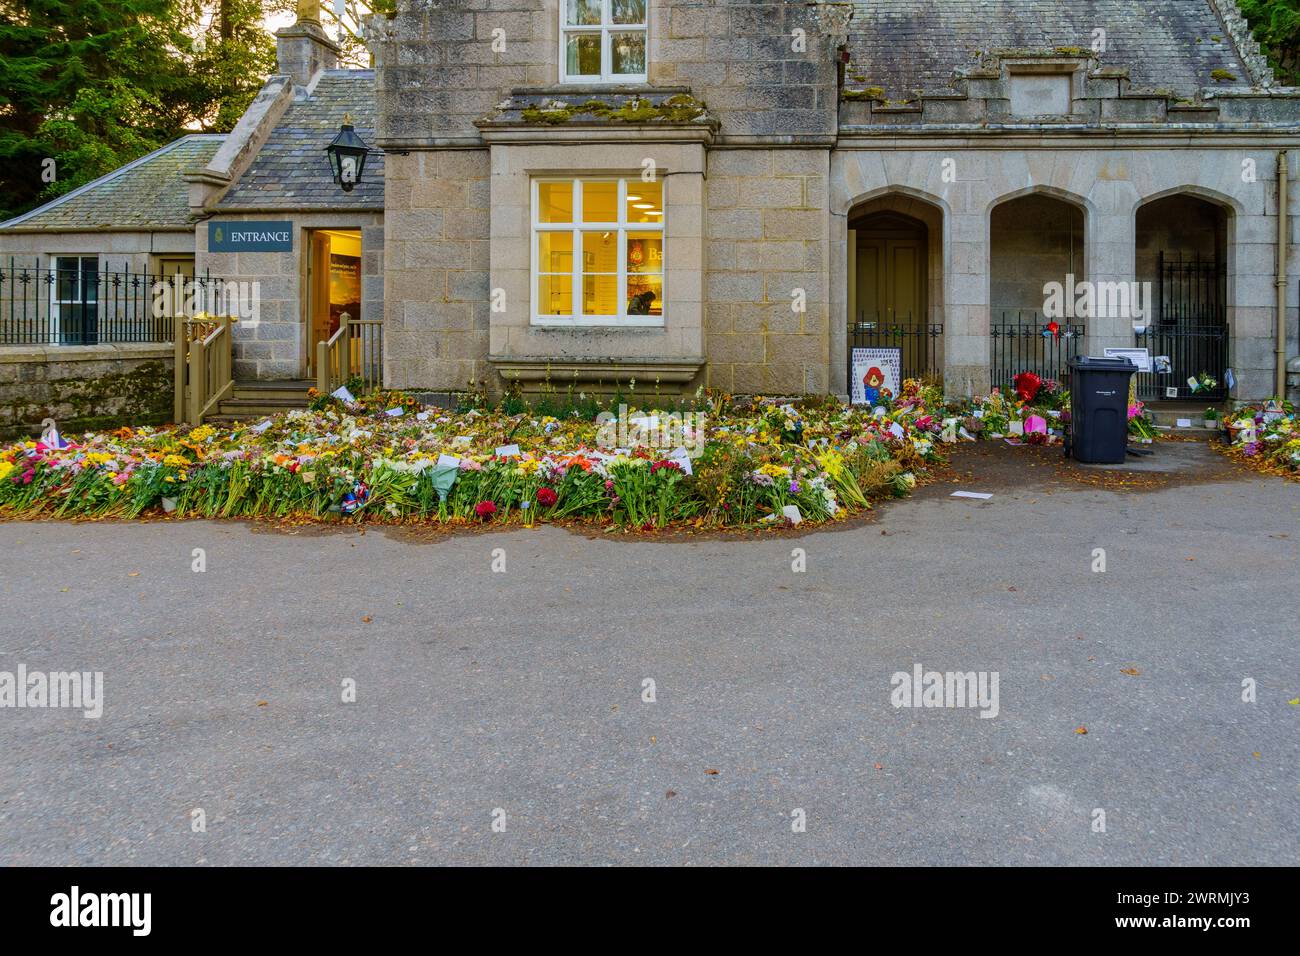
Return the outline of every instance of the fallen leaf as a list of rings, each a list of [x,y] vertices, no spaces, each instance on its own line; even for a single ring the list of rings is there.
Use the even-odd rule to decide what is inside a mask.
[[[874,764],[874,769],[879,770],[883,769],[883,765],[882,764],[878,762]]]
[[[128,572],[128,576],[132,577],[136,577],[140,575],[139,571]]]
[[[719,775],[719,771],[716,769],[706,769],[706,775]]]
[[[1135,677],[1140,675],[1140,671],[1134,667],[1129,668],[1121,669],[1121,673],[1131,676]]]
[[[361,620],[363,624],[364,623],[371,623],[373,619],[369,616],[363,616]]]
[[[666,798],[671,798],[677,795],[677,791],[670,789],[665,793]]]
[[[263,700],[264,701],[259,701],[256,706],[260,707],[264,707],[268,706],[268,702]]]
[[[1075,729],[1075,734],[1080,735],[1084,735],[1088,734],[1088,730],[1084,726],[1080,726]]]
[[[1300,697],[1287,701],[1289,705],[1296,706],[1300,706]]]

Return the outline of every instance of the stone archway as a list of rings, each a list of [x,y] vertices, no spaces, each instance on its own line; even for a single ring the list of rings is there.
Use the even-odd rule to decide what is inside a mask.
[[[853,348],[897,348],[903,377],[942,378],[944,369],[943,345],[945,289],[945,212],[938,203],[901,191],[885,191],[855,204],[846,216],[847,234],[845,272],[847,295],[844,356],[851,364]]]
[[[1218,400],[1227,396],[1226,372],[1231,363],[1230,313],[1232,269],[1230,263],[1233,210],[1225,204],[1185,191],[1174,191],[1146,201],[1135,210],[1135,272],[1138,283],[1148,284],[1151,291],[1149,312],[1135,326],[1135,344],[1170,360],[1169,372],[1139,376],[1139,394],[1144,400],[1187,399],[1192,393],[1187,379],[1207,374],[1218,383],[1213,389],[1198,391],[1198,399]]]

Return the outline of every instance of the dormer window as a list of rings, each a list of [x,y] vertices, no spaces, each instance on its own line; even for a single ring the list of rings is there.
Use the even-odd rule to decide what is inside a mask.
[[[633,83],[646,81],[647,0],[562,0],[561,49],[561,79],[565,82],[612,82]]]

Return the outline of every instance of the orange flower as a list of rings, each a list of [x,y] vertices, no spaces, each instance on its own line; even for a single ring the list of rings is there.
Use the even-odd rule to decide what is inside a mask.
[[[581,455],[574,455],[563,463],[568,467],[578,467],[587,472],[591,471],[594,463],[589,459]]]

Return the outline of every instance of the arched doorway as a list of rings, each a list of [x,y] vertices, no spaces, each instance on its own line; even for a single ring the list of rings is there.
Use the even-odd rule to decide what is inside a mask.
[[[938,382],[942,379],[943,294],[942,211],[929,203],[904,195],[886,195],[862,204],[849,215],[849,298],[848,321],[849,392],[853,397],[855,361],[861,363],[863,349],[874,355],[895,353],[900,379],[920,378]]]
[[[1230,213],[1226,207],[1190,194],[1180,193],[1149,201],[1137,210],[1135,226],[1135,261],[1138,282],[1150,283],[1152,308],[1139,332],[1135,321],[1135,345],[1149,349],[1152,356],[1169,358],[1168,371],[1139,376],[1139,396],[1145,400],[1184,399],[1194,395],[1188,379],[1214,379],[1214,387],[1196,389],[1196,400],[1217,400],[1227,397],[1226,373],[1230,364],[1229,346],[1227,245]]]
[[[1082,351],[1086,327],[1084,318],[1073,314],[1074,288],[1086,280],[1085,213],[1078,205],[1046,193],[1033,193],[1002,201],[990,213],[990,386],[1007,388],[1016,375],[1029,370],[1044,378],[1068,381],[1068,360]],[[1062,311],[1055,306],[1068,302],[1070,307]]]

